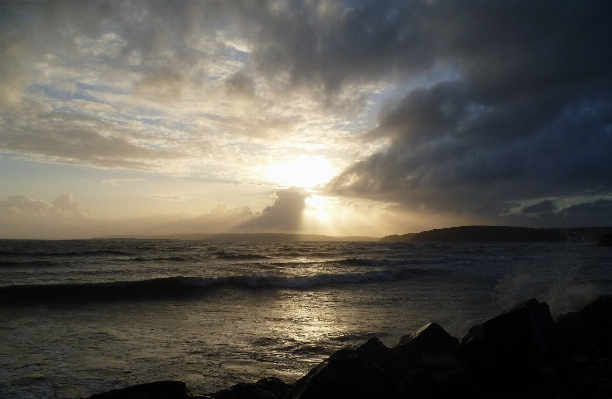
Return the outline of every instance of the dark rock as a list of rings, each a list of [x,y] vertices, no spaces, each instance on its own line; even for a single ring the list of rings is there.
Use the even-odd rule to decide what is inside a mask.
[[[423,353],[430,351],[441,351],[454,352],[458,344],[458,339],[448,334],[442,327],[435,323],[429,323],[413,334],[404,336],[400,339],[399,343],[391,349],[391,354],[402,358],[407,361],[418,360]]]
[[[342,399],[391,398],[395,397],[392,379],[387,371],[356,350],[340,350],[313,369],[304,377],[297,381],[287,396],[288,399]]]
[[[189,398],[187,392],[186,383],[179,381],[159,381],[150,383],[136,385],[90,396],[89,399],[184,399]]]
[[[235,385],[228,389],[219,391],[212,394],[207,395],[207,398],[214,399],[284,399],[291,386],[288,384],[277,378],[276,377],[262,379],[255,383],[243,383]]]
[[[481,326],[475,326],[463,337],[459,345],[458,354],[461,359],[467,362],[480,379],[483,384],[490,388],[506,387],[519,381],[528,379],[544,362],[552,357],[556,350],[556,341],[554,325],[548,306],[533,299],[520,303],[497,316],[484,322]]]
[[[535,392],[540,394],[555,395],[559,393],[563,390],[561,379],[557,370],[553,367],[549,365],[545,365],[536,371],[534,388]]]
[[[365,343],[360,346],[357,350],[358,353],[365,358],[377,363],[384,362],[389,353],[389,349],[377,338],[371,338]]]
[[[422,354],[420,359],[422,364],[422,369],[427,370],[434,379],[436,383],[434,392],[437,397],[450,397],[457,398],[466,397],[475,398],[480,396],[479,393],[480,389],[471,372],[468,366],[451,353],[444,351],[429,351]]]
[[[427,371],[423,369],[416,369],[400,381],[399,386],[399,390],[401,397],[413,399],[424,399],[436,397],[436,387],[437,383],[435,378]]]
[[[604,329],[612,329],[612,296],[600,296],[594,301],[587,305],[581,310],[578,313],[585,319],[594,324],[597,328]]]
[[[556,324],[561,352],[568,355],[581,355],[593,353],[599,346],[601,342],[599,337],[593,324],[587,320],[577,312],[571,312],[559,317]]]
[[[599,246],[604,246],[611,247],[612,245],[612,233],[608,233],[601,237],[601,238],[598,243]]]
[[[406,397],[462,397],[461,392],[468,392],[474,397],[475,382],[468,367],[454,355],[458,343],[458,339],[449,335],[442,327],[435,323],[430,323],[415,333],[401,338],[399,344],[392,348],[390,352],[389,370],[394,377],[399,380],[398,389]]]

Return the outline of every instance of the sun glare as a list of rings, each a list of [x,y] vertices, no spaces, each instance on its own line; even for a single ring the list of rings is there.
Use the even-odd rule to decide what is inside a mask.
[[[310,195],[312,196],[307,197],[305,201],[307,206],[307,214],[309,214],[319,221],[328,221],[330,214],[329,216],[330,199],[327,197],[315,195]]]
[[[268,179],[273,182],[279,184],[304,188],[312,188],[318,185],[326,183],[337,173],[337,169],[333,167],[328,159],[320,156],[314,156],[302,155],[292,161],[282,162],[268,168],[267,173]]]

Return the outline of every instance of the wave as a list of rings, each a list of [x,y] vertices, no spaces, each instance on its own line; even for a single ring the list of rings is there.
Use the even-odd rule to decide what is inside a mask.
[[[206,287],[220,283],[236,286],[244,286],[252,288],[279,288],[306,289],[335,284],[355,284],[367,282],[382,281],[394,281],[398,279],[400,273],[395,271],[385,271],[383,272],[377,272],[346,274],[322,274],[311,276],[301,276],[293,277],[274,275],[254,274],[242,276],[223,277],[215,279],[195,278],[186,278],[184,282],[187,285]]]
[[[322,274],[310,276],[286,276],[271,274],[257,274],[211,278],[178,276],[152,279],[147,280],[93,283],[48,284],[34,285],[16,285],[0,287],[0,303],[5,305],[56,302],[77,303],[97,301],[145,300],[152,299],[178,298],[201,295],[206,293],[215,288],[233,288],[254,290],[263,289],[289,289],[304,290],[327,286],[379,282],[389,282],[430,273],[425,270],[413,269],[409,271],[375,271],[363,273],[329,274]]]
[[[269,257],[263,255],[255,254],[240,254],[228,253],[224,251],[219,251],[214,254],[218,259],[229,260],[256,260],[269,259]]]
[[[41,267],[52,267],[60,265],[58,262],[46,260],[37,260],[35,261],[0,261],[0,268],[19,268],[36,267],[34,268]]]
[[[332,261],[329,263],[336,263],[357,266],[398,266],[421,265],[425,265],[444,264],[454,262],[457,258],[426,258],[404,259],[371,259],[366,258],[362,259],[354,258],[348,258],[338,261]]]
[[[154,261],[159,262],[186,262],[195,258],[191,257],[179,256],[157,257],[153,257],[151,258],[139,256],[140,257],[135,257],[128,259],[125,261],[144,262]]]
[[[9,256],[20,256],[37,257],[78,256],[105,255],[131,255],[128,253],[123,251],[109,250],[97,250],[75,251],[22,251],[0,250],[0,255]]]

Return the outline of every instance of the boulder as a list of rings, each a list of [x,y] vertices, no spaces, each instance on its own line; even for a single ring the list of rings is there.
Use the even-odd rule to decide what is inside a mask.
[[[414,399],[425,399],[439,396],[436,392],[437,384],[436,380],[428,371],[421,369],[416,369],[403,378],[398,385],[400,397]]]
[[[467,392],[473,393],[475,384],[469,369],[466,364],[459,360],[454,354],[458,344],[458,339],[448,334],[442,327],[435,323],[430,323],[413,334],[402,337],[399,343],[390,350],[389,370],[398,381],[398,389],[404,397],[461,397],[460,393]]]
[[[400,340],[398,344],[391,349],[391,355],[397,357],[401,358],[408,362],[421,359],[421,354],[432,351],[439,351],[454,352],[458,344],[458,339],[450,335],[439,325],[435,323],[429,323],[413,334],[403,336]]]
[[[339,350],[312,370],[305,376],[296,382],[287,395],[287,399],[340,399],[395,398],[394,385],[391,377],[387,371],[371,360],[361,351],[344,349],[346,350]]]
[[[359,347],[357,351],[361,356],[376,363],[381,364],[385,362],[387,357],[389,353],[389,349],[377,338],[371,338]]]
[[[222,390],[206,396],[206,398],[215,399],[284,399],[291,386],[288,384],[277,378],[271,377],[273,378],[264,378],[255,383],[243,383],[235,385],[228,389]]]
[[[594,324],[597,328],[605,330],[612,329],[612,296],[603,295],[587,305],[581,310],[578,313],[585,319]]]
[[[556,323],[556,327],[560,346],[559,348],[562,353],[570,356],[579,355],[586,355],[595,351],[601,343],[601,341],[593,324],[587,320],[577,312],[571,312],[559,317]]]
[[[547,304],[538,302],[535,298],[520,303],[495,317],[486,321],[481,325],[473,326],[462,339],[458,348],[458,357],[468,363],[483,384],[489,388],[507,386],[518,381],[525,381],[542,365],[555,354],[557,347],[556,334],[553,321]]]
[[[190,398],[187,392],[186,383],[179,381],[159,381],[150,383],[141,384],[93,395],[87,399],[185,399]]]

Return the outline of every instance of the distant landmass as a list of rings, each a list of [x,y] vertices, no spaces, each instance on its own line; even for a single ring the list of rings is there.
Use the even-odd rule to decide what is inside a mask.
[[[302,241],[311,242],[318,242],[333,241],[337,242],[344,241],[379,241],[380,237],[350,236],[343,236],[339,237],[313,234],[297,234],[275,233],[263,233],[243,234],[223,233],[221,234],[181,234],[159,235],[137,235],[121,236],[103,237],[106,239],[160,239],[183,240],[220,241],[226,241],[230,242],[237,241],[260,242],[298,242]]]
[[[381,238],[380,242],[592,242],[597,243],[604,235],[612,233],[612,227],[557,228],[535,228],[504,226],[463,226],[439,229],[401,235],[392,235]]]

